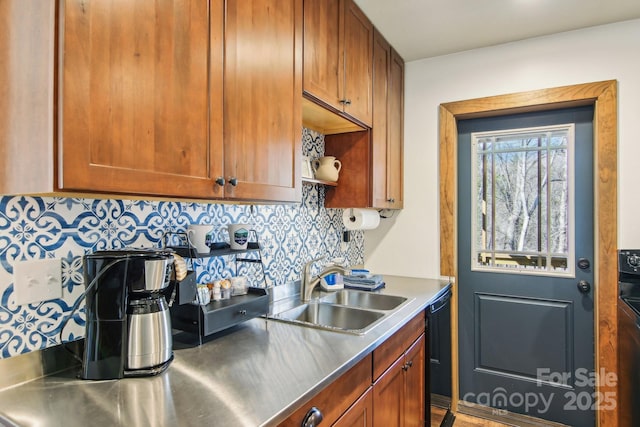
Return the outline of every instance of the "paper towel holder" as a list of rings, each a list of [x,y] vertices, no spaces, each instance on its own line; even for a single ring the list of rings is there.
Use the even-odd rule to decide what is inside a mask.
[[[354,208],[349,208],[349,213],[350,213],[349,217],[350,221],[355,222],[356,219],[354,213]],[[381,212],[382,212],[382,210],[378,210],[378,215],[379,213],[380,218],[388,218],[390,217],[383,216]],[[395,212],[393,212],[392,217],[394,213],[395,215]]]

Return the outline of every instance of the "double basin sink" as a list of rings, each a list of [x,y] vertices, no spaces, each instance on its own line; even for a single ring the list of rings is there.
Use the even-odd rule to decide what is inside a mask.
[[[267,316],[272,319],[321,329],[360,335],[364,334],[387,316],[394,312],[401,306],[410,300],[404,297],[353,290],[344,289],[322,295],[307,303],[303,303],[287,310]]]

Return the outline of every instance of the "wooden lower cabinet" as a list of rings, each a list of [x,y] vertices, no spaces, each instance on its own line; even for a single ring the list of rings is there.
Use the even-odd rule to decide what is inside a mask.
[[[307,414],[315,408],[322,413],[323,419],[321,425],[342,427],[359,426],[402,427],[424,426],[429,414],[426,403],[426,348],[425,315],[423,311],[356,365],[320,392],[288,417],[280,426],[301,426]]]
[[[331,425],[339,419],[351,406],[355,402],[368,390],[372,383],[371,372],[372,356],[369,354],[348,371],[339,378],[329,385],[292,414],[284,421],[279,426],[283,426],[300,427],[308,412],[313,408],[317,408],[322,414],[323,418],[322,425]]]
[[[426,377],[425,372],[427,360],[425,348],[426,336],[424,333],[405,354],[405,359],[408,367],[405,372],[405,396],[404,405],[405,415],[404,426],[421,426],[426,425],[426,410],[425,381]]]
[[[425,336],[423,333],[407,351],[398,358],[385,373],[381,375],[374,384],[373,389],[374,419],[374,426],[386,427],[391,426],[423,426],[425,419],[425,344]]]
[[[404,425],[404,390],[405,386],[404,371],[404,360],[402,356],[374,383],[373,392],[373,400],[375,412],[374,426],[400,426]]]
[[[372,387],[369,387],[365,393],[332,425],[335,427],[369,427],[373,426],[373,400]]]

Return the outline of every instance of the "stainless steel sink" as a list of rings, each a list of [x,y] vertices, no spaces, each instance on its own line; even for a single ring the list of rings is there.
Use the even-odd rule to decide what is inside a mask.
[[[362,335],[384,317],[387,313],[376,311],[366,310],[320,302],[310,302],[279,313],[270,315],[272,319],[279,320],[322,329],[355,334]]]
[[[358,291],[343,289],[326,295],[320,298],[321,302],[336,304],[343,306],[375,310],[382,310],[386,311],[395,309],[408,300],[404,297],[382,294],[378,294],[362,291]]]

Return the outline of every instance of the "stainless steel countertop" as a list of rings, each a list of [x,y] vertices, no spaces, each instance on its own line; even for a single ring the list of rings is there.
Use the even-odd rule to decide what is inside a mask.
[[[198,346],[174,345],[174,360],[166,372],[156,377],[101,381],[77,380],[75,370],[38,379],[0,391],[0,426],[6,420],[21,426],[175,426],[272,426],[285,419],[287,415],[354,365],[423,309],[450,284],[443,280],[385,276],[386,287],[381,293],[414,298],[364,335],[359,336],[305,327],[262,318],[252,319]]]

